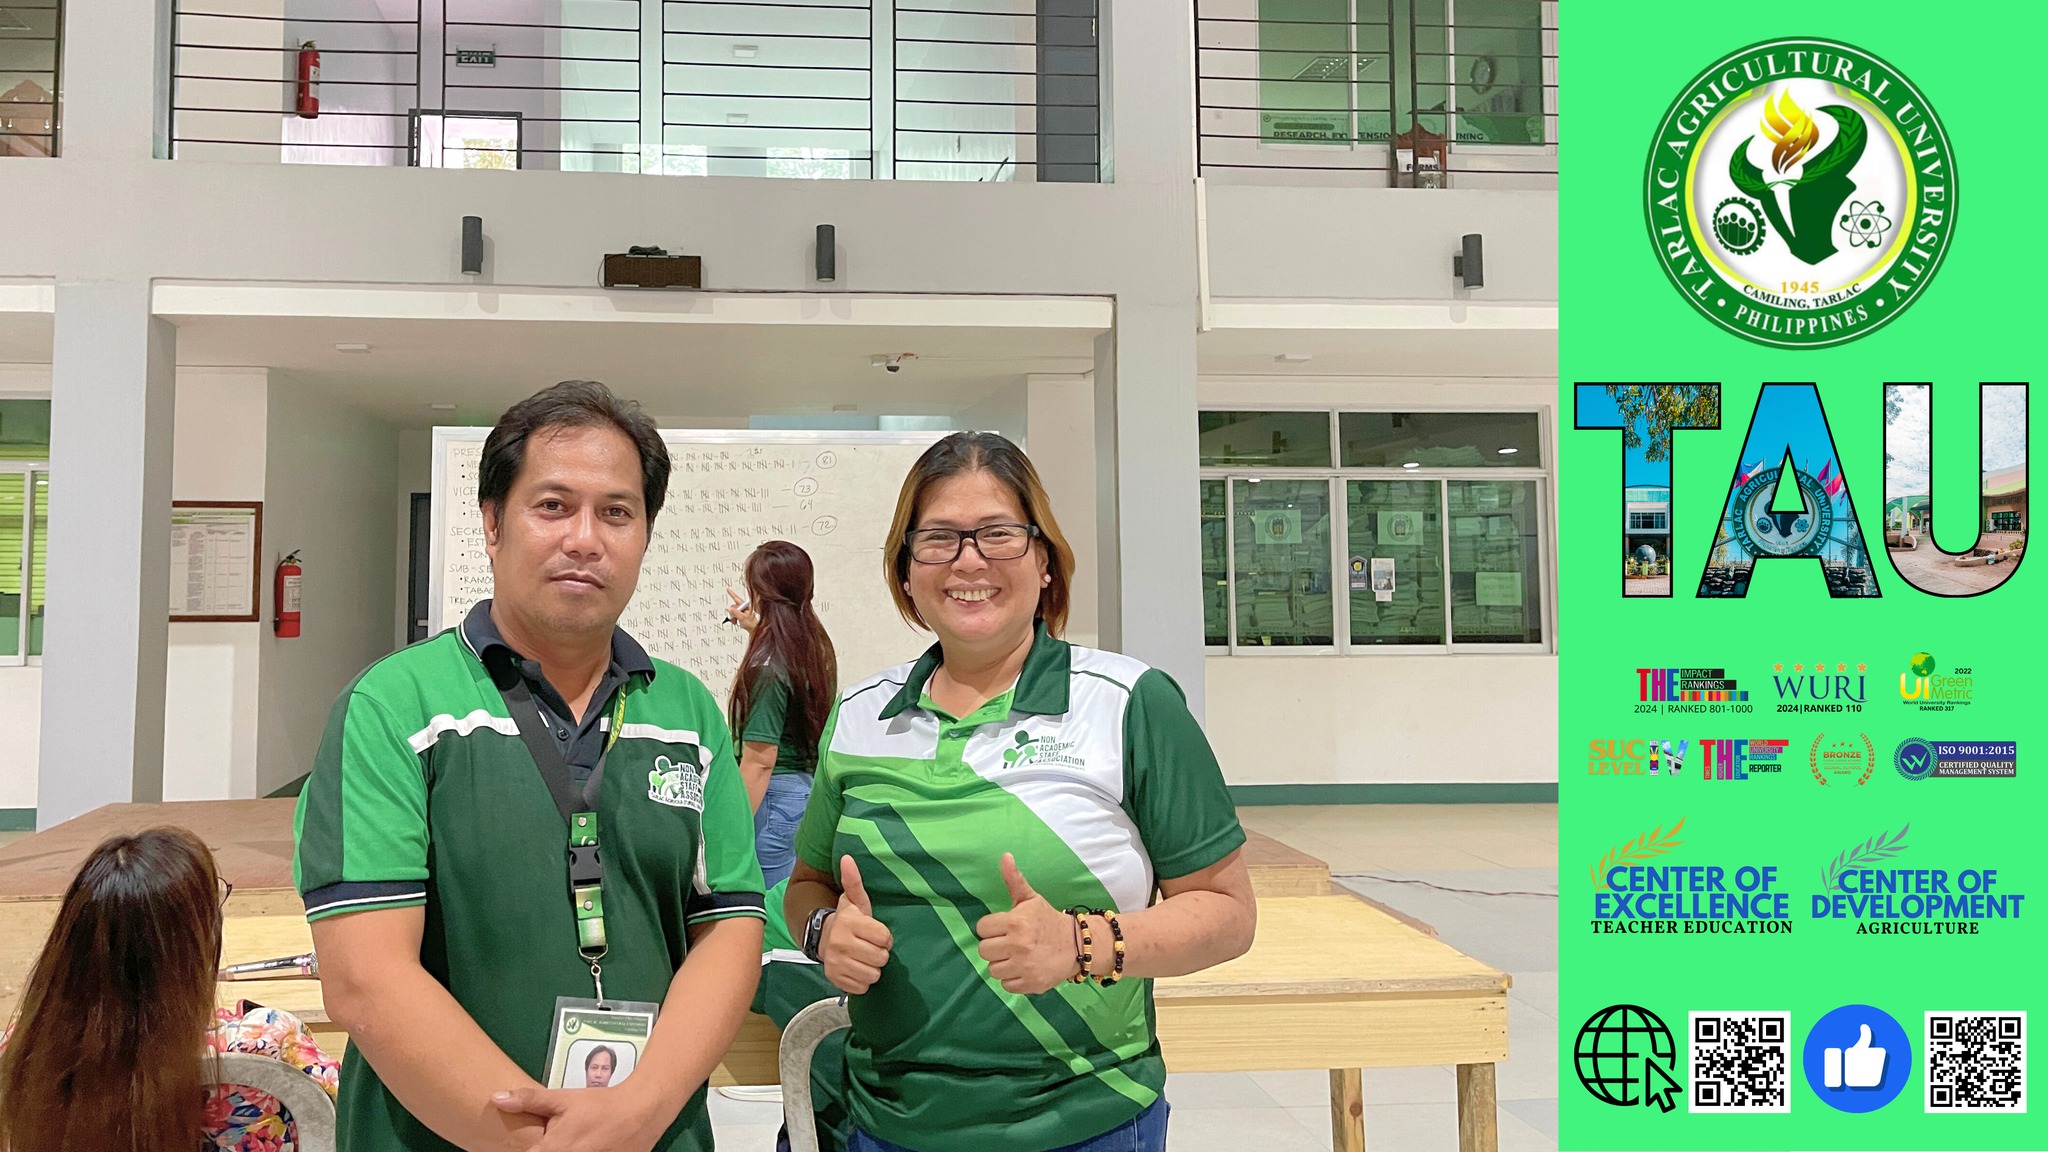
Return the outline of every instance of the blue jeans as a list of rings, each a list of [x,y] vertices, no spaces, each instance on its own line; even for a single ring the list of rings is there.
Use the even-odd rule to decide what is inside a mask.
[[[1170,1107],[1163,1097],[1133,1119],[1092,1138],[1055,1149],[1049,1152],[1165,1152],[1167,1124]],[[847,1152],[910,1152],[900,1146],[884,1141],[856,1128],[853,1132],[847,1146]]]
[[[756,851],[766,886],[771,887],[790,876],[795,860],[794,839],[812,787],[812,776],[807,773],[778,773],[772,776],[762,803],[755,815]]]

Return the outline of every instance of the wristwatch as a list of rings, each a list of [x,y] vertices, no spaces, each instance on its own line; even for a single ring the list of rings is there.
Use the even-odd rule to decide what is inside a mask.
[[[811,961],[822,963],[820,952],[823,932],[826,920],[837,911],[836,907],[826,906],[814,910],[807,921],[801,945],[802,953]]]

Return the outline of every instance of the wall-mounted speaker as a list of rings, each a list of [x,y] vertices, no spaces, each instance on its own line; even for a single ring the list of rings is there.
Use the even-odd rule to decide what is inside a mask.
[[[484,261],[482,221],[480,216],[471,215],[462,217],[461,269],[464,274],[473,276],[482,274]]]
[[[1454,275],[1462,281],[1464,287],[1469,289],[1484,287],[1483,240],[1482,234],[1466,234],[1461,239],[1461,252],[1454,255]]]
[[[816,228],[815,263],[815,276],[817,281],[823,283],[833,283],[836,279],[836,231],[833,224],[819,224]]]

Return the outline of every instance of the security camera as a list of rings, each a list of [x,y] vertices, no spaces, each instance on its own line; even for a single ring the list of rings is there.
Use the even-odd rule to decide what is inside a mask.
[[[916,352],[903,352],[892,354],[875,354],[871,356],[870,361],[873,367],[881,368],[893,374],[901,371],[905,362],[916,358]]]
[[[887,363],[885,366],[886,371],[893,373],[900,373],[902,366],[899,361],[898,363]]]

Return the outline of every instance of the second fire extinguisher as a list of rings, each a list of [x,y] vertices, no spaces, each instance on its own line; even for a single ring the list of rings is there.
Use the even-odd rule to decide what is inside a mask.
[[[281,561],[276,570],[274,597],[274,634],[282,639],[300,637],[302,568],[299,562],[299,553],[295,550]]]
[[[320,68],[320,55],[314,41],[302,42],[297,54],[296,114],[302,118],[317,118],[319,113],[318,85]]]

